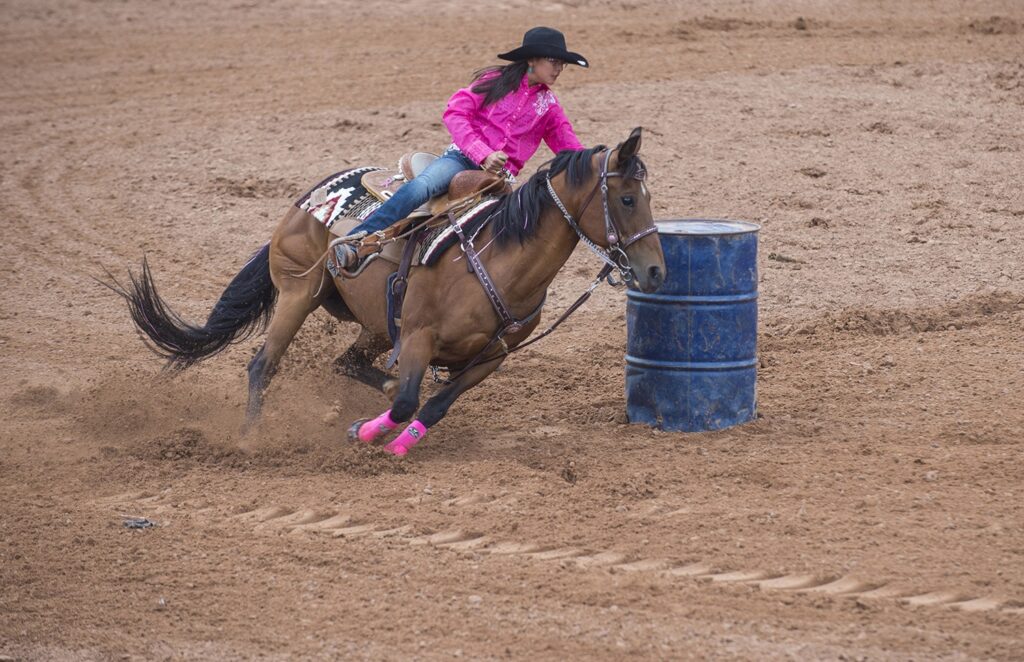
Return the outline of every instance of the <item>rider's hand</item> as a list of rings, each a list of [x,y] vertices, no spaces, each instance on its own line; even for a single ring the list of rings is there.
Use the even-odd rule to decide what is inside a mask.
[[[481,164],[482,168],[486,171],[497,173],[503,168],[509,156],[504,151],[496,151],[489,154]]]

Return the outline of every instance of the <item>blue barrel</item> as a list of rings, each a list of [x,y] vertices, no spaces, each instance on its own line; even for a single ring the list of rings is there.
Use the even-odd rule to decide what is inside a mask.
[[[648,294],[630,289],[627,294],[627,316],[626,395],[628,420],[667,430],[691,432],[720,429],[750,421],[756,417],[757,247],[758,224],[738,221],[698,219],[659,221],[658,227],[667,269],[667,280],[658,291]]]

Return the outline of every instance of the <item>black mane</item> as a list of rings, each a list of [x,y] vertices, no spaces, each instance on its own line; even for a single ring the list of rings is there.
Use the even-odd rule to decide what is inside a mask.
[[[569,188],[578,188],[588,181],[593,174],[592,156],[607,149],[603,144],[588,149],[578,150],[563,150],[519,187],[502,199],[491,216],[496,244],[500,246],[516,241],[522,244],[537,233],[541,215],[547,205],[555,204],[546,186],[546,179],[565,172]],[[625,165],[624,175],[631,177],[644,166],[638,156],[632,156]]]

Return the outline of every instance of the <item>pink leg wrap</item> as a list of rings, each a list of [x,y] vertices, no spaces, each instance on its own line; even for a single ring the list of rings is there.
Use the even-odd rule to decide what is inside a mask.
[[[420,421],[416,420],[411,424],[394,440],[384,447],[385,450],[397,456],[403,456],[407,454],[410,448],[423,439],[427,433],[427,428]]]
[[[391,419],[390,414],[392,410],[389,409],[376,418],[369,421],[360,426],[358,433],[359,439],[365,443],[369,443],[381,435],[391,431],[396,428],[399,424]]]

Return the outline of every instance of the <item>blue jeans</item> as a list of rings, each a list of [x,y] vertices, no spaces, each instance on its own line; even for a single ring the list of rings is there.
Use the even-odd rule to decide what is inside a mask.
[[[385,229],[397,221],[405,218],[414,210],[428,200],[446,191],[455,175],[464,170],[481,168],[454,146],[450,146],[439,158],[434,161],[419,175],[405,184],[366,220],[354,228],[349,234],[353,234],[364,231],[370,233]]]

